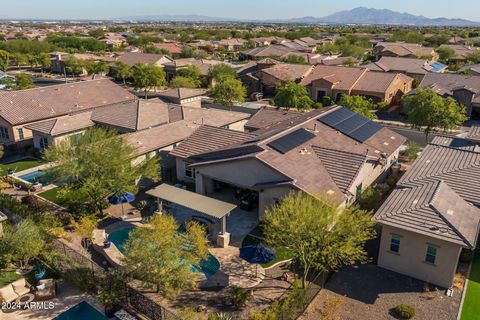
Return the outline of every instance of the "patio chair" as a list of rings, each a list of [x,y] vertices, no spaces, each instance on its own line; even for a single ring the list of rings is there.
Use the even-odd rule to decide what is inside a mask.
[[[56,296],[56,283],[54,279],[44,279],[39,281],[36,287],[37,291],[36,289],[35,296],[36,300],[47,300],[54,299]]]

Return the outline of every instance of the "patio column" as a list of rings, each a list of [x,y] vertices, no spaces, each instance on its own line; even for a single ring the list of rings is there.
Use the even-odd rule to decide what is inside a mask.
[[[158,214],[162,214],[163,208],[163,202],[161,198],[157,198],[157,209],[158,213],[157,211]]]
[[[226,228],[226,216],[228,215],[226,215],[222,217],[221,222],[221,234],[224,235],[225,235],[227,231]]]

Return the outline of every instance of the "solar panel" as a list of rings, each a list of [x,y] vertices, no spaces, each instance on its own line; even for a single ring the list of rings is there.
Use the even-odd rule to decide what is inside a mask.
[[[336,129],[341,132],[347,134],[347,135],[361,127],[370,121],[370,120],[357,114],[354,114],[353,116],[340,123],[335,126]]]
[[[354,112],[346,108],[341,108],[327,114],[319,119],[321,122],[332,127],[333,127],[345,120],[351,117],[356,114]]]
[[[368,121],[366,124],[349,134],[349,136],[358,141],[363,143],[365,141],[381,129],[382,129],[382,126],[372,121]]]
[[[267,144],[270,147],[283,154],[284,154],[293,149],[303,144],[311,139],[316,135],[310,132],[305,129],[301,128],[293,132],[271,142]]]
[[[373,135],[382,128],[382,126],[350,110],[343,107],[339,109],[320,118],[317,120],[323,123],[362,143]]]

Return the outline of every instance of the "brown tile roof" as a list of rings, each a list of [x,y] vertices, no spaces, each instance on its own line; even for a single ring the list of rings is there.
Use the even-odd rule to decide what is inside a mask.
[[[281,45],[271,45],[269,46],[259,47],[247,50],[243,52],[243,54],[257,58],[282,56],[287,53],[290,52],[294,51],[294,50]]]
[[[206,153],[220,149],[229,145],[246,141],[255,137],[255,135],[243,132],[237,131],[206,125],[202,125],[190,136],[176,147],[170,154],[180,158],[187,158],[194,155],[202,153]]]
[[[253,115],[248,121],[245,125],[245,127],[252,131],[256,130],[263,129],[272,125],[273,124],[277,124],[286,120],[291,119],[298,117],[301,113],[294,111],[290,111],[278,110],[271,108],[262,108]]]
[[[391,52],[396,55],[400,57],[404,57],[413,55],[419,57],[427,56],[431,56],[435,55],[433,48],[428,47],[424,47],[420,44],[416,44],[399,42],[382,42],[374,47],[373,51],[378,54],[382,54],[387,51]]]
[[[161,43],[159,44],[155,44],[155,47],[159,49],[163,49],[167,50],[172,54],[178,54],[182,53],[183,49],[183,47],[181,44],[177,43]]]
[[[202,89],[178,88],[173,88],[158,93],[157,95],[161,97],[171,98],[176,99],[187,99],[189,98],[201,96],[206,94],[207,90],[206,89]]]
[[[427,73],[423,79],[420,84],[420,87],[426,88],[429,87],[436,91],[439,95],[453,95],[453,89],[464,87],[472,91],[476,94],[474,98],[474,102],[480,103],[480,95],[477,93],[480,93],[480,76],[474,75],[446,74]]]
[[[474,248],[476,244],[478,229],[480,218],[480,209],[468,203],[448,185],[445,181],[440,180],[422,181],[424,182],[411,186],[401,186],[395,189],[376,213],[374,218],[378,222],[447,241],[456,243],[470,248]]]
[[[378,61],[362,66],[369,69],[373,71],[392,72],[404,72],[414,74],[425,74],[431,70],[431,62],[424,59],[409,58],[393,57],[383,57]]]
[[[296,80],[302,79],[306,76],[313,70],[313,66],[309,65],[296,64],[292,64],[280,63],[282,64],[277,64],[270,67],[262,70],[261,72],[269,75],[281,81]]]
[[[90,127],[94,125],[94,121],[91,121],[91,116],[92,112],[83,112],[78,114],[70,115],[45,121],[33,123],[26,126],[26,128],[37,132],[54,136],[60,135],[66,133],[72,132]]]
[[[137,98],[126,90],[107,79],[100,79],[38,88],[0,93],[0,116],[12,125],[16,125],[20,124],[33,122],[88,110],[127,101],[132,101]]]
[[[439,47],[441,48],[449,48],[453,50],[455,54],[454,55],[453,59],[462,60],[466,59],[468,55],[477,52],[480,48],[480,47],[477,47],[465,45],[444,44]]]
[[[414,79],[402,74],[387,73],[383,72],[368,71],[356,82],[352,89],[352,90],[373,92],[378,93],[385,93],[392,84],[397,78],[401,78],[405,82],[413,81]]]
[[[354,68],[335,66],[329,66],[317,65],[312,72],[301,81],[301,84],[305,86],[310,85],[312,81],[313,81],[334,76],[335,78],[335,89],[350,90],[355,84],[367,71],[367,69],[361,68]]]
[[[117,61],[120,61],[130,66],[133,66],[138,63],[149,64],[155,64],[160,60],[164,59],[172,61],[171,60],[171,58],[161,54],[136,53],[127,52],[129,53],[125,53],[118,57]]]
[[[480,124],[476,123],[478,124],[472,124],[467,136],[467,139],[472,140],[478,142],[480,142]]]

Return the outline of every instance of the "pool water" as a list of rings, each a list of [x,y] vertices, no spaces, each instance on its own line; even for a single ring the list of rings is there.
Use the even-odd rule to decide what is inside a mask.
[[[18,176],[18,178],[19,178],[30,183],[38,182],[45,186],[51,183],[52,182],[48,180],[45,175],[46,175],[45,171],[35,171],[30,173]]]
[[[52,319],[55,320],[78,320],[82,319],[87,320],[108,320],[108,318],[85,301],[83,301]]]
[[[208,278],[214,275],[220,268],[220,264],[218,260],[213,255],[209,254],[207,259],[202,260],[198,266],[191,265],[191,270],[195,272],[202,272]],[[124,245],[129,237],[129,233],[136,227],[132,226],[133,227],[126,227],[118,230],[109,234],[108,238],[123,254],[125,250]],[[179,231],[181,230],[179,227]]]

